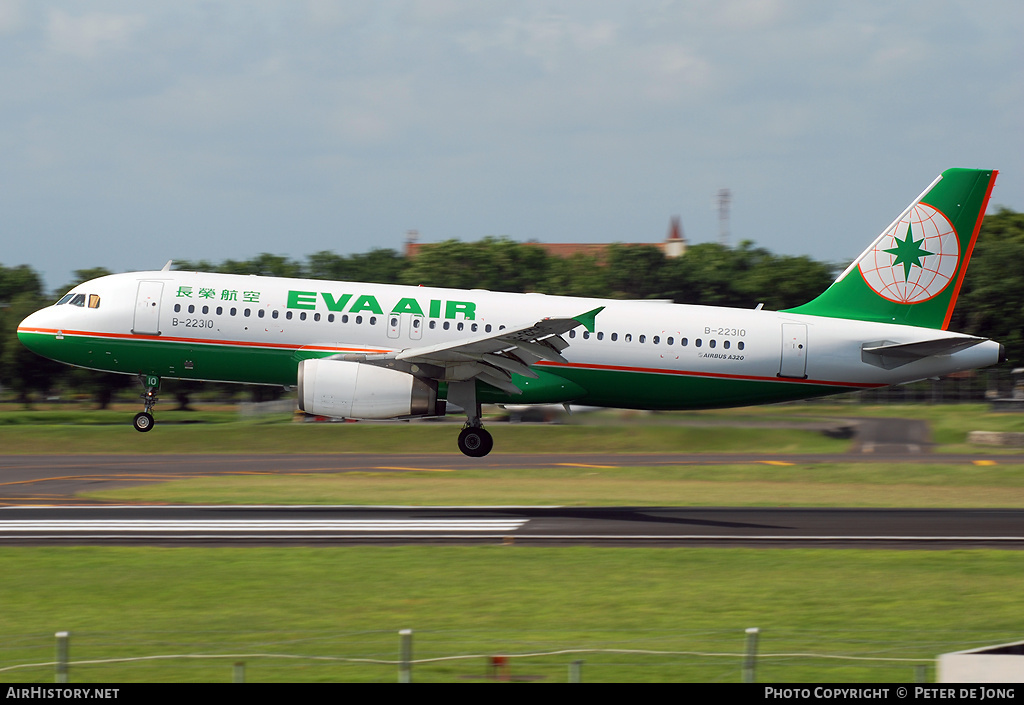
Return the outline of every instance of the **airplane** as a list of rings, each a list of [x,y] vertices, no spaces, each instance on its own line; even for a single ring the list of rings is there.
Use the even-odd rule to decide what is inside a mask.
[[[656,410],[714,408],[780,402],[917,381],[999,363],[1005,359],[1004,347],[993,340],[947,331],[998,171],[950,168],[937,177],[820,296],[802,306],[780,311],[561,296],[174,271],[169,261],[161,270],[109,275],[77,285],[56,303],[29,316],[17,327],[20,341],[38,354],[73,366],[137,376],[144,386],[143,409],[132,421],[138,432],[149,432],[162,378],[298,387],[298,408],[309,414],[348,419],[402,419],[445,415],[447,402],[464,409],[467,419],[457,443],[466,456],[482,457],[492,450],[493,440],[481,421],[481,404],[564,404]]]

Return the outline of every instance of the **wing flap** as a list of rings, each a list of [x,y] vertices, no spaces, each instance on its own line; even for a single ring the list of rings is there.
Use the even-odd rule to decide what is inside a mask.
[[[411,348],[387,353],[366,355],[365,362],[372,364],[392,360],[436,366],[445,370],[443,379],[447,381],[461,381],[475,377],[511,394],[520,394],[521,390],[511,381],[512,373],[535,379],[539,376],[529,368],[541,360],[566,363],[566,358],[560,353],[570,345],[561,335],[582,325],[590,331],[594,328],[596,315],[605,307],[599,307],[578,316],[567,318],[546,318],[532,323],[434,345]]]

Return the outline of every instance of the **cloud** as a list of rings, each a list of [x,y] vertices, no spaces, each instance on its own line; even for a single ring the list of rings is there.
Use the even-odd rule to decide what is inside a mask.
[[[61,10],[52,9],[49,13],[47,27],[48,46],[51,50],[85,59],[93,59],[105,50],[124,46],[132,36],[145,25],[145,19],[137,15],[121,15],[93,13],[80,16],[73,16]]]

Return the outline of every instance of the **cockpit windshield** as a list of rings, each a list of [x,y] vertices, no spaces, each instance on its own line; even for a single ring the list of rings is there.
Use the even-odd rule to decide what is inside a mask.
[[[55,305],[69,304],[79,307],[86,307],[86,294],[71,292],[62,297]],[[95,294],[90,294],[88,297],[88,308],[99,308],[100,302],[100,296]]]

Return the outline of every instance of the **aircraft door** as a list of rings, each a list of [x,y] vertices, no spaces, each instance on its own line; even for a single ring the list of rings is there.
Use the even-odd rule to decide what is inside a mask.
[[[777,376],[803,379],[807,377],[806,372],[807,346],[807,324],[783,323],[782,328],[782,348],[780,370]]]
[[[164,284],[160,281],[140,281],[138,287],[134,320],[132,330],[132,334],[160,335],[159,322],[161,297]]]

